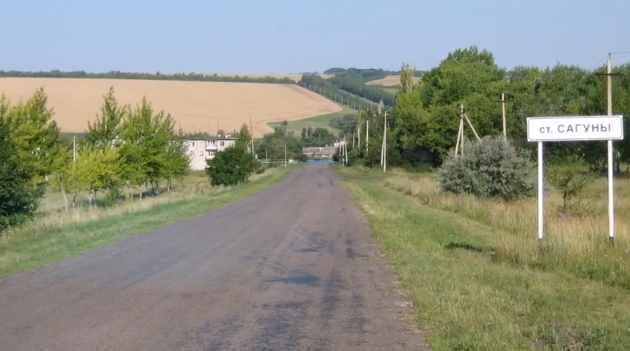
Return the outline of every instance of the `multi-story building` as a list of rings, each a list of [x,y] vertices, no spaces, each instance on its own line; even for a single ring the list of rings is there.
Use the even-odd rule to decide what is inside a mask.
[[[193,170],[205,170],[207,164],[206,161],[213,158],[217,152],[224,150],[226,148],[234,145],[236,138],[230,136],[230,135],[221,136],[212,138],[194,138],[185,140],[185,144],[187,145],[187,152],[190,157],[190,168]]]

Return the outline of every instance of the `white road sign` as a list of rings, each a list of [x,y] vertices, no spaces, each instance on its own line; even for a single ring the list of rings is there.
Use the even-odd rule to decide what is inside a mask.
[[[623,116],[619,115],[607,115],[605,116],[570,116],[548,117],[531,117],[527,118],[527,137],[529,142],[570,141],[621,140],[624,138],[623,120]]]

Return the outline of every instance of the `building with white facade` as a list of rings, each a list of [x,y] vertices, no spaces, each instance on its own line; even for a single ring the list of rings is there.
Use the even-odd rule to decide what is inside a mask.
[[[193,170],[205,170],[207,164],[206,161],[213,158],[218,151],[221,151],[235,144],[236,138],[226,135],[228,136],[221,136],[214,138],[195,138],[184,140],[187,147],[187,153],[190,158],[190,168]]]

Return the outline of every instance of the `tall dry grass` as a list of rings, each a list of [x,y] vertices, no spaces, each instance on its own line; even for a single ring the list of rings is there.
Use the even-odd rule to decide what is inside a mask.
[[[152,209],[158,206],[181,201],[200,199],[212,196],[216,198],[229,191],[231,187],[211,187],[206,175],[202,172],[193,172],[180,182],[174,182],[169,192],[164,188],[158,189],[157,194],[135,198],[131,201],[120,201],[111,206],[105,207],[96,205],[97,201],[92,200],[91,205],[86,193],[78,193],[75,207],[70,204],[66,212],[63,196],[60,192],[48,192],[42,202],[36,218],[31,222],[22,226],[9,229],[0,235],[0,239],[5,240],[21,239],[29,235],[49,229],[61,229],[73,225],[96,221]],[[278,171],[274,168],[270,168],[261,174],[253,174],[250,178],[250,182],[258,179],[272,175]],[[147,189],[140,188],[135,191],[146,191]],[[69,203],[72,195],[67,195]],[[101,195],[97,200],[102,199],[104,195]]]
[[[545,198],[545,237],[540,243],[537,239],[538,227],[537,198],[512,202],[481,199],[470,196],[457,196],[439,191],[438,184],[433,175],[408,174],[397,170],[384,180],[386,186],[419,199],[429,206],[452,212],[491,226],[497,229],[487,235],[487,243],[494,252],[494,259],[517,264],[522,264],[541,269],[560,269],[568,271],[579,276],[600,280],[612,284],[630,288],[630,180],[620,179],[615,182],[615,226],[616,238],[614,247],[608,243],[608,217],[606,195],[607,183],[606,179],[598,179],[588,189],[586,195],[593,195],[586,214],[578,217],[562,215],[556,210],[563,202],[559,195],[551,189]]]

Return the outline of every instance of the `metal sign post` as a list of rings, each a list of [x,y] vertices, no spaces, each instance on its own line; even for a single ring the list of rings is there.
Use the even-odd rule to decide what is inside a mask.
[[[544,187],[543,170],[543,142],[586,141],[608,141],[608,201],[609,223],[609,240],[614,243],[614,197],[612,140],[623,140],[624,136],[623,121],[623,115],[607,115],[605,116],[569,116],[547,117],[527,117],[527,137],[529,142],[537,142],[538,146],[538,239],[543,240],[544,216],[544,196],[543,191]]]

